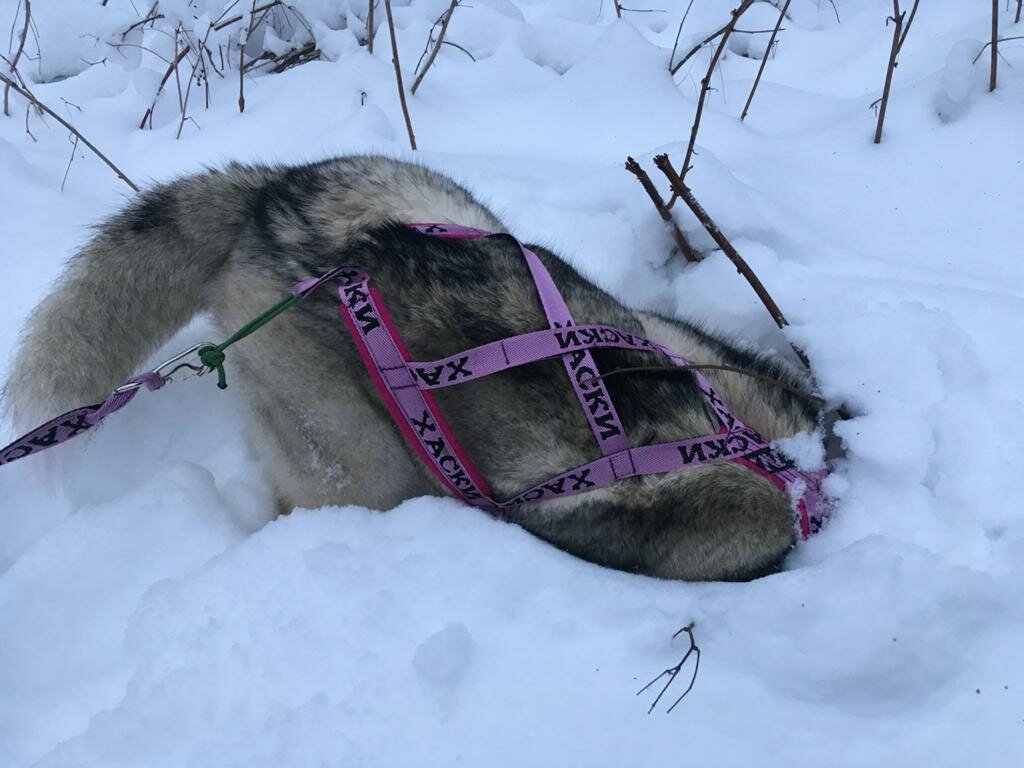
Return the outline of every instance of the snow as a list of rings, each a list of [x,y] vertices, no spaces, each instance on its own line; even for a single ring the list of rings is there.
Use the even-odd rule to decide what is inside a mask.
[[[827,485],[838,501],[832,524],[793,553],[785,572],[748,584],[690,584],[655,581],[586,564],[449,499],[417,498],[389,511],[326,507],[277,518],[257,467],[239,434],[245,404],[199,379],[141,396],[93,437],[0,470],[0,766],[522,765],[869,765],[888,764],[1016,766],[1024,749],[1024,605],[1024,519],[1017,485],[1024,420],[1020,343],[1024,298],[1020,214],[1024,158],[1024,43],[1006,42],[996,92],[987,92],[988,56],[971,63],[990,31],[987,3],[923,2],[900,58],[881,146],[870,143],[891,37],[889,0],[835,0],[794,0],[746,122],[737,119],[757,69],[764,40],[737,40],[713,80],[690,179],[697,195],[758,273],[792,323],[788,336],[807,350],[824,394],[854,415],[834,428],[845,449]],[[788,343],[720,252],[691,267],[668,258],[672,240],[622,161],[632,154],[657,177],[650,158],[662,151],[681,161],[708,52],[695,56],[673,79],[665,69],[685,0],[651,3],[665,13],[615,13],[601,0],[477,0],[457,10],[447,34],[478,59],[446,45],[409,106],[421,151],[410,152],[395,90],[386,25],[378,29],[373,56],[360,45],[366,2],[299,1],[326,58],[277,75],[248,77],[245,114],[237,113],[237,74],[211,78],[211,108],[195,90],[181,137],[173,80],[159,100],[151,131],[137,129],[166,65],[154,53],[106,45],[148,8],[122,0],[34,3],[41,58],[32,38],[23,72],[38,96],[70,119],[141,185],[231,160],[300,162],[347,152],[380,151],[440,168],[480,193],[522,238],[551,245],[626,303],[685,315],[784,356]],[[13,116],[0,122],[3,285],[0,290],[0,376],[13,356],[19,327],[93,224],[129,200],[131,191],[80,146],[60,191],[71,146],[59,125],[30,116],[27,136],[23,102],[13,96]],[[703,655],[694,690],[670,715],[663,712],[690,679],[688,666],[652,715],[639,687],[681,658],[688,643],[671,635],[691,620]],[[445,0],[396,1],[394,7],[406,83]],[[732,1],[695,2],[679,46],[722,25]],[[203,32],[222,4],[163,0],[168,19]],[[198,318],[153,359],[214,335]],[[163,55],[174,49],[167,36],[149,28],[132,38]],[[694,218],[678,208],[678,222],[701,249],[712,245]],[[773,9],[761,2],[743,29],[772,27]],[[798,439],[790,448],[810,464],[820,448]],[[0,29],[15,18],[16,0],[1,0]],[[1001,16],[1002,35],[1020,34],[1011,10]],[[274,46],[308,32],[274,28]],[[237,46],[237,31],[225,30],[217,43]]]

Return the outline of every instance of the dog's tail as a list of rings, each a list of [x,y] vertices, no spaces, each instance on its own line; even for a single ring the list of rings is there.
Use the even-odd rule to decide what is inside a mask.
[[[269,171],[234,166],[158,186],[141,194],[132,205],[100,226],[97,235],[71,261],[51,292],[30,315],[4,391],[3,408],[18,429],[26,429],[76,406],[101,401],[167,339],[210,304],[215,280],[226,266],[250,217],[255,195],[265,181]]]

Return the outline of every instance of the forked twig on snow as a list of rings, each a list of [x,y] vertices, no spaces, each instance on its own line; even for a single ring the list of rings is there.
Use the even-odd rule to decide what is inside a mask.
[[[648,714],[652,713],[663,696],[671,686],[691,655],[696,654],[691,678],[687,687],[683,692],[665,712],[670,713],[693,689],[699,669],[701,650],[695,641],[693,631],[694,621],[675,632],[673,639],[685,632],[688,637],[690,645],[680,661],[675,665],[666,669],[648,683],[635,694],[639,696],[664,677],[669,677],[657,695],[648,710]]]
[[[447,29],[454,11],[459,4],[460,0],[451,0],[450,5],[439,20],[441,24],[437,39],[434,45],[425,64],[414,81],[410,91],[414,95],[423,79],[433,63],[443,43]],[[428,35],[428,47],[430,42]]]
[[[78,129],[38,99],[24,83],[20,84],[0,72],[0,79],[5,85],[27,100],[38,109],[50,116],[68,130],[80,141],[84,144],[98,157],[125,183],[134,191],[139,192],[139,187],[133,182],[105,155],[94,145],[85,138]],[[10,61],[3,57],[9,64]]]
[[[415,137],[407,104],[401,71],[392,9],[390,0],[384,0],[392,51],[392,59],[395,71],[397,87],[401,105],[407,129],[410,145],[413,150],[417,149]]]
[[[691,263],[699,261],[699,256],[689,243],[671,213],[666,206],[663,199],[647,173],[633,157],[627,157],[625,168],[630,172],[635,175],[651,199],[658,213],[665,223],[669,225],[676,243],[686,260]]]

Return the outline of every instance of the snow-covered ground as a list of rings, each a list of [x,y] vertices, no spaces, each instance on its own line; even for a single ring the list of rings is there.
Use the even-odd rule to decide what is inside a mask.
[[[63,455],[0,468],[0,766],[364,766],[629,765],[1016,766],[1024,753],[1024,510],[1018,490],[1024,430],[1022,191],[1024,187],[1024,42],[1005,43],[998,90],[987,93],[988,58],[970,63],[990,32],[989,2],[924,1],[900,57],[882,145],[870,142],[891,38],[890,0],[835,1],[795,0],[746,122],[737,120],[757,67],[766,36],[739,36],[724,59],[705,113],[690,183],[786,312],[827,396],[855,414],[837,429],[847,450],[830,483],[839,497],[832,525],[793,554],[786,572],[745,585],[659,582],[588,565],[452,500],[420,498],[384,514],[357,508],[302,510],[275,521],[255,464],[237,435],[241,403],[196,379],[140,398],[93,437],[55,450]],[[626,302],[693,317],[782,351],[787,342],[719,251],[694,267],[665,262],[672,242],[623,160],[667,151],[681,160],[708,51],[670,78],[665,68],[686,0],[633,0],[664,12],[615,14],[610,0],[475,0],[456,11],[447,35],[477,58],[447,45],[409,105],[420,151],[409,151],[384,27],[372,56],[359,44],[365,1],[303,0],[325,58],[276,75],[247,78],[245,114],[237,110],[237,71],[213,78],[209,110],[196,91],[180,139],[173,78],[148,130],[137,129],[165,65],[149,52],[107,45],[150,7],[148,0],[35,0],[39,58],[21,64],[38,96],[67,116],[137,182],[147,184],[232,159],[295,162],[366,150],[413,158],[454,175],[499,210],[521,238],[551,245]],[[13,117],[0,120],[0,376],[13,356],[19,326],[94,224],[132,194],[104,165],[80,149],[60,190],[71,147],[63,128],[31,115],[26,135],[24,103],[13,95]],[[694,691],[670,715],[634,693],[687,648],[672,632],[691,620],[703,653]],[[448,0],[394,1],[407,85],[431,24]],[[734,0],[696,0],[683,32],[683,50],[725,21]],[[162,0],[160,7],[203,30],[222,3]],[[759,2],[740,28],[771,28],[777,11]],[[175,351],[212,334],[199,320],[162,350]],[[167,55],[169,39],[149,30],[130,39]],[[696,243],[709,250],[711,239],[680,209],[678,219]],[[1010,8],[1001,18],[1003,36],[1024,34]],[[0,30],[15,18],[16,0],[1,0]]]

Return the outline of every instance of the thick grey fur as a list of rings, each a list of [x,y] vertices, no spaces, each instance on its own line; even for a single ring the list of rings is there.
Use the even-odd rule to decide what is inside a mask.
[[[402,228],[400,222],[453,222],[496,232],[508,231],[497,217],[454,182],[428,169],[384,157],[344,157],[300,167],[231,166],[155,187],[103,224],[30,318],[5,391],[5,406],[17,426],[26,429],[74,406],[100,400],[197,313],[209,312],[226,335],[281,299],[293,283],[342,263],[369,271],[415,359],[433,359],[506,336],[547,327],[536,292],[517,245],[508,237],[444,242]],[[331,290],[323,290],[228,351],[232,381],[244,389],[251,407],[251,441],[264,460],[283,507],[356,504],[387,509],[408,498],[442,491],[395,428],[340,320]],[[720,464],[623,481],[602,490],[516,509],[511,520],[570,553],[607,566],[667,578],[698,580],[749,579],[777,570],[795,541],[789,499],[770,482],[735,464]],[[555,359],[434,392],[459,439],[502,499],[600,454],[560,362]],[[804,386],[795,372],[680,321],[627,309],[548,250],[531,246],[547,264],[578,323],[602,322],[654,338],[693,361],[733,364]],[[717,432],[717,425],[689,375],[641,373],[612,376],[605,382],[634,446]],[[808,402],[773,385],[735,374],[710,372],[709,378],[736,415],[772,440],[815,428],[818,414]],[[594,352],[600,370],[661,363],[648,354],[607,350]]]

